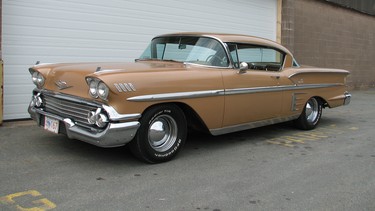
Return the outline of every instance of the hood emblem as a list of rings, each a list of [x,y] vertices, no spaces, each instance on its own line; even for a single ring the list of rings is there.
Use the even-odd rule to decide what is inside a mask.
[[[68,86],[67,82],[60,80],[55,82],[56,85],[59,89],[60,90],[66,89],[71,87],[73,86]]]

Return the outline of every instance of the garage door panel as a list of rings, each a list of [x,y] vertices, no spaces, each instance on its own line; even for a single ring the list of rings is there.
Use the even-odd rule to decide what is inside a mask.
[[[10,1],[3,1],[3,20],[2,48],[4,64],[4,119],[29,118],[26,110],[33,87],[28,70],[38,60],[46,63],[57,62],[104,61],[132,61],[140,55],[153,36],[160,34],[182,31],[201,31],[248,34],[276,40],[276,0],[254,0],[250,1],[242,0],[211,0],[201,1],[197,0],[181,1],[170,0],[158,1],[139,0],[135,1],[125,0],[110,0],[106,1],[92,0],[66,0],[62,1],[40,0],[14,0]]]

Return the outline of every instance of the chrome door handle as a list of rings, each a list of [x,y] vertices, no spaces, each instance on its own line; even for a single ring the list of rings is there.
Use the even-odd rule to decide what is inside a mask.
[[[271,76],[271,78],[278,79],[280,79],[280,76]]]

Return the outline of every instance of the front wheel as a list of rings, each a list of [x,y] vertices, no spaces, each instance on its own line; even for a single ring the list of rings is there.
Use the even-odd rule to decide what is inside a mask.
[[[178,107],[174,105],[160,105],[151,108],[145,112],[140,121],[141,125],[134,140],[130,144],[130,148],[133,154],[140,159],[150,163],[157,163],[169,161],[178,153],[185,142],[187,131],[187,125],[185,116],[182,110]]]
[[[293,121],[298,128],[306,130],[310,130],[315,128],[318,124],[321,118],[322,112],[322,104],[320,100],[314,97],[311,97],[307,102],[302,113],[297,120]]]

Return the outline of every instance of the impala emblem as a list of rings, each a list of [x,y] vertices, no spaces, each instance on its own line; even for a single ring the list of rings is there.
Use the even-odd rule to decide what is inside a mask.
[[[64,81],[60,80],[55,82],[56,85],[59,89],[60,90],[66,89],[71,87],[73,86],[68,86],[68,84]]]

